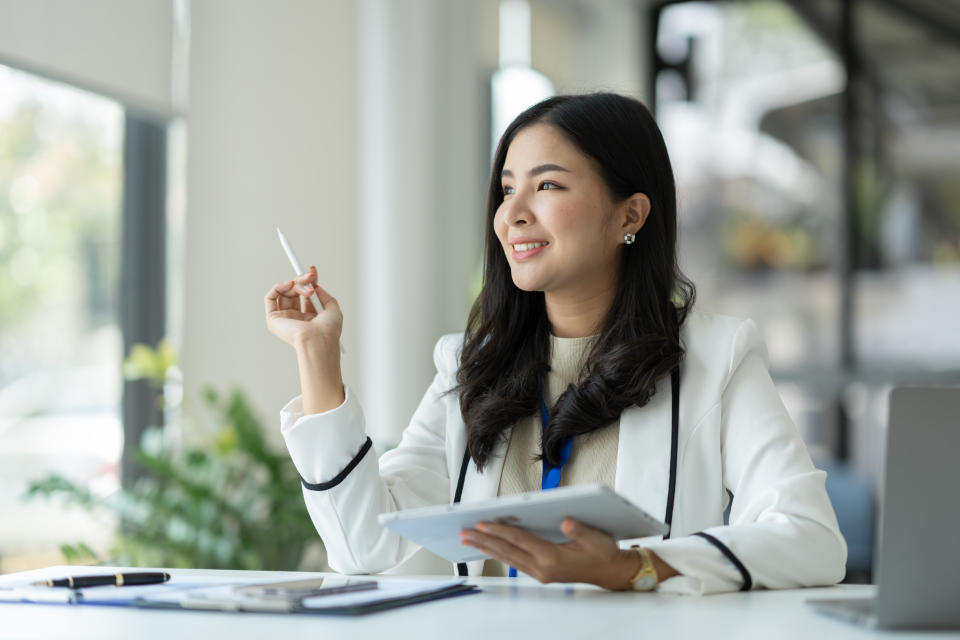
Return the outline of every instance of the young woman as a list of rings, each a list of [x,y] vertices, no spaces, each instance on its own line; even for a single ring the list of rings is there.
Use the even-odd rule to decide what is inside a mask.
[[[563,526],[570,543],[553,544],[515,527],[485,523],[461,534],[463,543],[485,551],[493,560],[466,563],[469,575],[504,575],[509,566],[542,581],[589,582],[611,589],[650,589],[697,594],[758,587],[779,588],[836,583],[844,574],[846,548],[824,487],[825,474],[815,468],[770,379],[763,342],[754,322],[692,310],[694,287],[677,269],[675,185],[664,141],[650,113],[637,100],[610,94],[552,97],[521,114],[504,133],[493,162],[488,203],[484,284],[463,333],[441,337],[434,352],[437,373],[396,448],[378,460],[364,431],[362,409],[341,378],[338,343],[343,318],[335,299],[317,285],[316,269],[272,288],[264,298],[268,329],[296,349],[303,394],[282,410],[282,433],[303,480],[306,503],[335,570],[346,573],[378,572],[394,567],[417,551],[417,546],[378,525],[378,513],[459,500],[469,502],[560,485],[602,482],[671,526],[670,534],[626,549],[605,534],[568,519]],[[324,308],[318,315],[307,297],[315,289]],[[729,525],[722,518],[733,494]]]

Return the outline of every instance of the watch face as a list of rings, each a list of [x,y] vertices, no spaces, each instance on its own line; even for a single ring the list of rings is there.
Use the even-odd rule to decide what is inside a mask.
[[[633,589],[637,591],[647,591],[653,588],[656,584],[656,580],[653,576],[649,575],[644,575],[637,579],[633,584]]]

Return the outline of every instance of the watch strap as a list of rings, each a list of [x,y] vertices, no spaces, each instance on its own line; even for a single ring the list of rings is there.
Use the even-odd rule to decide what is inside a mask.
[[[637,553],[641,561],[640,567],[637,572],[630,580],[631,588],[635,591],[648,591],[653,589],[659,582],[659,578],[649,550],[636,545],[631,547],[631,550]]]

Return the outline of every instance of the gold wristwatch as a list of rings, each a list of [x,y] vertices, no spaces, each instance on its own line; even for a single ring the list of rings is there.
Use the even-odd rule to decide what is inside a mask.
[[[650,591],[658,584],[659,580],[650,551],[644,547],[634,546],[630,549],[636,552],[640,558],[641,562],[640,568],[637,572],[630,580],[632,590],[637,591]]]

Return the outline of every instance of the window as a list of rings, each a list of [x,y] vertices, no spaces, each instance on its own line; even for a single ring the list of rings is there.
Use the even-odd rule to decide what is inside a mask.
[[[0,66],[0,508],[5,526],[0,527],[0,572],[61,562],[57,546],[65,541],[105,542],[109,532],[79,511],[65,510],[53,502],[20,500],[29,482],[56,471],[102,494],[116,490],[123,437],[120,414],[122,343],[117,304],[121,249],[121,219],[123,110],[119,104],[85,92]]]

